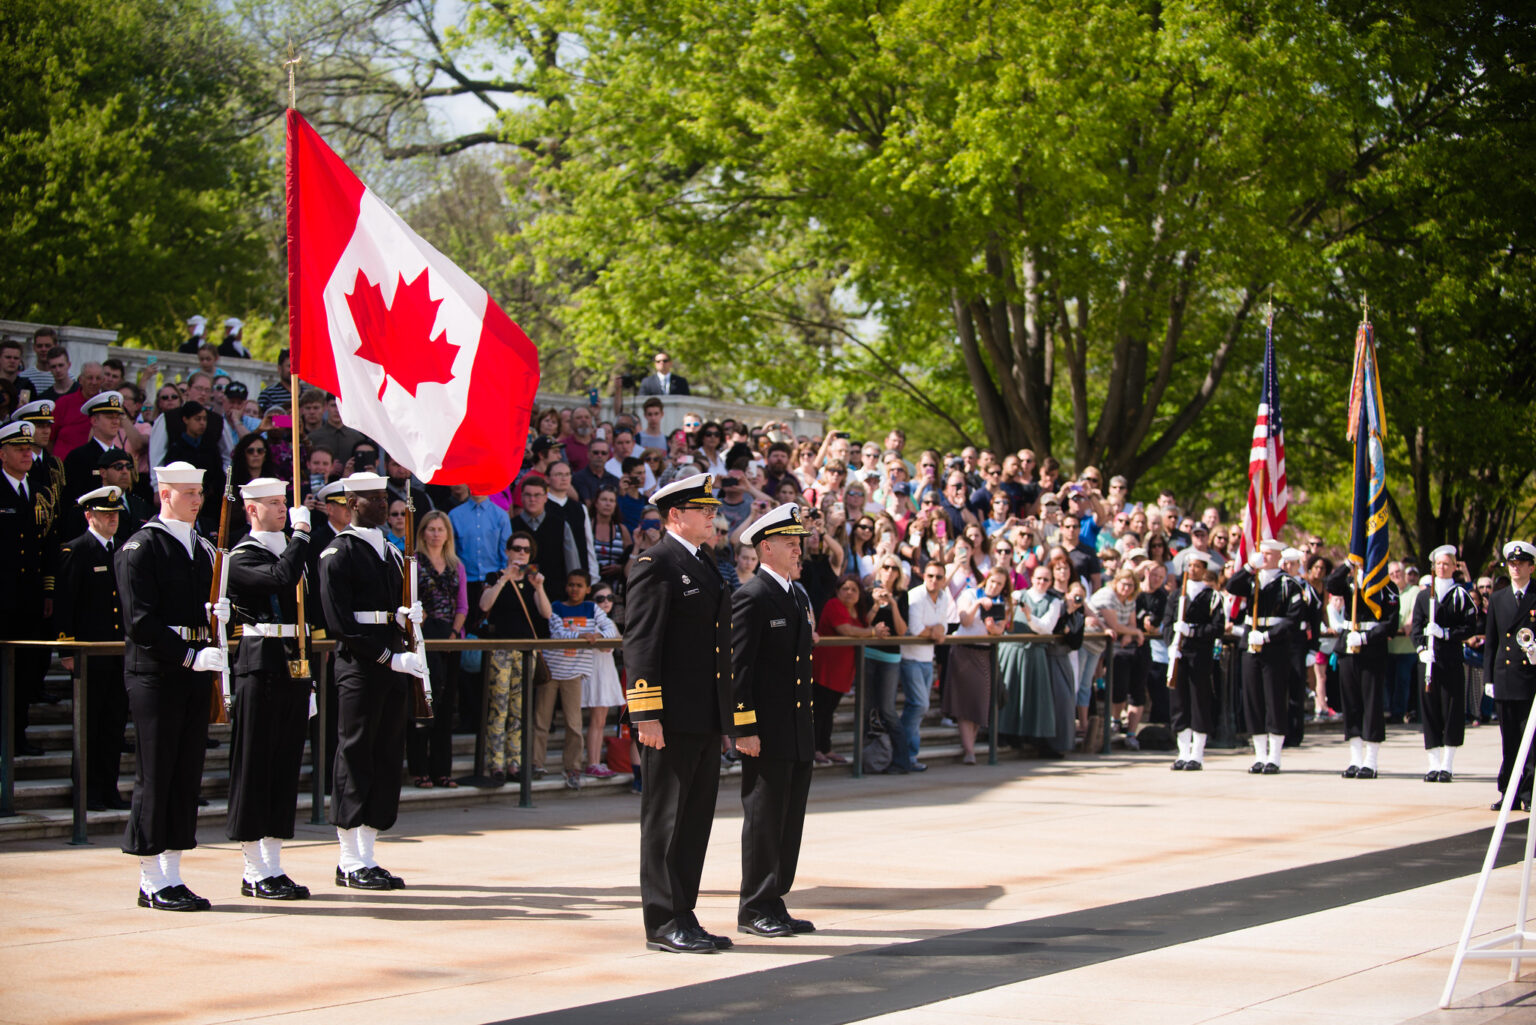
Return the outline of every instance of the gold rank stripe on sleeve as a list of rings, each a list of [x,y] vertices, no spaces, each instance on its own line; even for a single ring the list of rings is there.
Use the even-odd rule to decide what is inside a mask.
[[[649,683],[643,679],[638,679],[626,692],[627,704],[632,711],[642,712],[662,710],[663,705],[662,688],[658,685]]]
[[[748,710],[734,712],[734,725],[739,726],[753,725],[757,722],[755,710]]]

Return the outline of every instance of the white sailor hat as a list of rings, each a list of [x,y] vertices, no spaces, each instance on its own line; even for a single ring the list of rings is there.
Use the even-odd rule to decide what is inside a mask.
[[[53,419],[54,401],[50,399],[40,399],[21,406],[11,416],[11,421],[27,421],[35,423],[52,423]]]
[[[253,479],[239,488],[242,499],[253,500],[271,497],[280,497],[286,494],[288,487],[288,483],[280,479],[268,477],[261,477]]]
[[[77,504],[84,509],[93,511],[116,512],[125,511],[126,507],[122,500],[122,489],[116,486],[108,485],[86,493],[77,500]]]
[[[345,492],[343,481],[338,480],[326,484],[315,492],[315,497],[320,500],[341,503],[346,503]]]
[[[24,420],[15,420],[0,427],[0,444],[23,445],[31,446],[34,440],[35,428],[32,422]]]
[[[87,415],[98,413],[124,413],[123,397],[120,392],[112,390],[106,390],[86,400],[81,404],[81,413]]]
[[[1456,545],[1446,544],[1433,549],[1429,554],[1429,558],[1431,562],[1443,554],[1447,555],[1453,559],[1457,559],[1458,551]]]
[[[359,471],[347,476],[340,482],[347,493],[381,490],[387,487],[388,479],[381,475],[367,471]]]
[[[1299,549],[1292,547],[1284,547],[1281,558],[1282,562],[1300,562],[1305,558],[1305,554]]]
[[[187,326],[193,329],[194,334],[202,334],[207,324],[207,319],[203,316],[199,314],[195,314],[186,319]]]
[[[205,471],[183,461],[176,461],[155,469],[155,476],[158,483],[178,485],[185,485],[202,484]]]
[[[222,323],[226,329],[237,332],[243,328],[243,322],[240,318],[229,317]]]
[[[653,492],[650,502],[663,512],[669,509],[689,504],[702,505],[720,505],[719,501],[713,495],[715,483],[714,475],[707,473],[699,473],[677,480]]]
[[[1262,540],[1258,543],[1257,550],[1262,552],[1269,551],[1283,553],[1286,549],[1284,543],[1277,539],[1267,538]]]
[[[1180,554],[1183,564],[1187,566],[1190,562],[1197,562],[1204,566],[1209,566],[1210,560],[1209,553],[1191,547],[1183,550]]]
[[[771,509],[741,530],[739,536],[744,543],[754,546],[760,542],[776,536],[807,536],[811,532],[802,525],[800,505],[795,502],[790,502]]]
[[[1531,543],[1520,540],[1511,540],[1503,546],[1502,553],[1506,562],[1515,560],[1536,561],[1536,548]]]

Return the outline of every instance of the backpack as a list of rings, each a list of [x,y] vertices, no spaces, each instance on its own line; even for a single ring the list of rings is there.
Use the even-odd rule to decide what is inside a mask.
[[[891,766],[893,759],[892,743],[876,710],[870,709],[864,736],[863,751],[863,771],[870,773],[882,773]]]

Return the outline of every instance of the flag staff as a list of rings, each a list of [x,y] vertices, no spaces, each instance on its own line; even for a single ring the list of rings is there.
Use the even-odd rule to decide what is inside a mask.
[[[293,493],[295,506],[302,504],[300,462],[300,419],[298,415],[299,377],[290,360],[290,413],[292,437],[291,446],[291,469],[293,477]],[[307,618],[305,602],[305,580],[301,577],[296,587],[296,602],[297,616],[296,633],[298,658],[289,665],[290,676],[294,678],[306,678],[310,676],[310,668],[307,656],[306,630]],[[304,59],[300,56],[295,56],[284,62],[288,77],[289,109],[294,109],[296,96],[295,85],[295,66]]]
[[[1255,489],[1256,509],[1254,532],[1254,549],[1250,556],[1258,551],[1264,536],[1266,517],[1264,505],[1265,479],[1268,468],[1267,454],[1261,462]],[[1250,629],[1256,630],[1258,626],[1257,600],[1259,592],[1259,579],[1255,574],[1250,609]],[[1266,337],[1272,336],[1273,316],[1272,285],[1265,305],[1266,321]],[[1273,417],[1273,410],[1268,416]]]

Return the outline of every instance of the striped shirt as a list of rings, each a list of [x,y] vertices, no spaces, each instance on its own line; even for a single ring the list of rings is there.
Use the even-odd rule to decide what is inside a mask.
[[[575,605],[559,602],[551,602],[552,614],[549,619],[551,639],[572,639],[583,633],[596,632],[605,637],[616,637],[619,631],[606,614],[591,601],[585,601]],[[569,649],[547,649],[542,653],[551,677],[555,679],[583,678],[592,676],[595,670],[592,649],[584,647]]]

